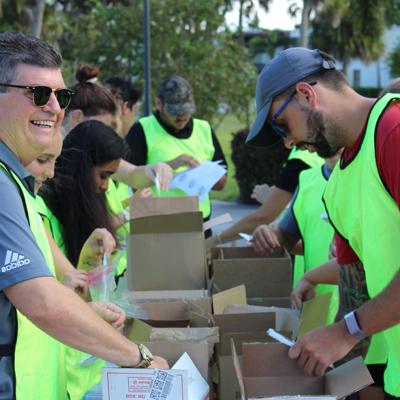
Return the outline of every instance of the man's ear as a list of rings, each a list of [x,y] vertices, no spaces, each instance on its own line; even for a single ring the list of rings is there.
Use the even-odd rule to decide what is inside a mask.
[[[298,82],[296,85],[296,90],[298,95],[297,97],[298,101],[305,101],[312,108],[316,108],[317,104],[317,94],[315,90],[314,91],[314,86],[306,82]]]

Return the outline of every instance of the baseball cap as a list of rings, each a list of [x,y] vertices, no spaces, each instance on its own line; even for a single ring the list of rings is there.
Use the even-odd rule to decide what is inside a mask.
[[[273,99],[291,86],[310,75],[321,70],[335,69],[335,61],[331,58],[323,57],[319,49],[312,50],[302,47],[293,47],[282,51],[268,63],[264,67],[257,80],[256,89],[256,105],[257,115],[247,137],[246,142],[256,146],[268,146],[277,142],[281,139],[273,130],[267,122],[268,116]]]
[[[179,76],[174,75],[163,81],[160,85],[158,91],[158,96],[167,112],[173,115],[182,115],[193,114],[195,111],[195,104],[191,86],[187,80]]]

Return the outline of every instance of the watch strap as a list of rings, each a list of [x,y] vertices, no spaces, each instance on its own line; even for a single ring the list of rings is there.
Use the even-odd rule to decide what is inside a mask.
[[[359,340],[363,340],[366,336],[359,325],[355,310],[353,311],[344,316],[344,318],[345,324],[349,334],[353,337]]]

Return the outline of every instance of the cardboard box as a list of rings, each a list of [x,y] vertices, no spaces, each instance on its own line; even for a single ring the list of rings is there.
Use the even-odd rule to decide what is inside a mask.
[[[134,309],[139,309],[140,313],[145,315],[137,317],[145,320],[154,326],[173,327],[181,327],[190,325],[192,327],[208,327],[212,322],[211,299],[205,290],[179,290],[175,291],[126,291],[121,293],[119,298],[114,302],[127,312],[127,316],[131,315],[129,311],[131,306]],[[150,319],[149,322],[146,318]]]
[[[154,399],[162,398],[168,400],[188,400],[188,384],[187,371],[177,370],[139,369],[117,368],[104,368],[102,378],[102,398],[109,400],[132,399],[139,399],[150,398],[150,393]]]
[[[282,249],[277,251],[268,257],[261,257],[257,255],[251,247],[222,247],[224,248],[212,249],[212,286],[213,294],[243,284],[246,286],[248,304],[252,304],[268,306],[290,306],[290,295],[292,288],[292,270],[291,259],[287,252]]]
[[[294,315],[291,310],[283,310],[272,308],[259,307],[246,305],[246,289],[243,284],[239,286],[213,295],[213,303],[214,311],[222,314],[214,314],[215,325],[218,326],[220,334],[220,342],[216,347],[217,362],[219,367],[218,388],[218,396],[219,400],[223,400],[240,399],[240,388],[236,378],[231,351],[230,340],[233,338],[239,350],[242,342],[267,342],[271,340],[266,334],[267,328],[274,328],[280,331],[290,331],[286,334],[291,335],[293,330],[298,329],[299,321],[298,316]]]
[[[297,361],[288,358],[288,347],[279,343],[242,343],[242,366],[240,365],[235,344],[231,340],[233,357],[236,372],[243,399],[263,398],[268,399],[278,396],[296,395],[315,396],[334,396],[334,398],[341,398],[358,391],[374,382],[360,357],[329,371],[322,377],[311,377],[305,376],[303,370],[297,365]]]
[[[206,287],[207,279],[202,214],[198,210],[198,197],[183,197],[141,198],[132,198],[131,205],[131,226],[128,244],[128,289],[133,290],[164,290],[201,289]]]

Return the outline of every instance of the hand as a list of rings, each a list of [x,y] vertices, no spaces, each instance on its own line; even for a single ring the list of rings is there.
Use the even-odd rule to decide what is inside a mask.
[[[291,293],[291,302],[292,308],[301,309],[303,302],[311,299],[315,297],[315,285],[313,284],[304,277],[303,276]]]
[[[199,161],[192,156],[187,154],[183,154],[168,162],[168,163],[174,171],[175,170],[181,167],[190,167],[188,168],[196,167],[200,165]]]
[[[86,296],[88,288],[87,283],[87,272],[83,270],[76,269],[76,270],[65,272],[62,278],[62,284],[70,288],[79,294]]]
[[[299,339],[289,350],[289,357],[298,360],[298,364],[308,376],[322,376],[330,365],[336,361],[342,358],[354,347],[358,340],[354,338],[348,333],[343,320],[335,324],[313,330]]]
[[[134,197],[144,198],[148,198],[152,197],[152,189],[150,187],[146,187],[148,188],[140,189],[136,190],[134,194]]]
[[[263,184],[259,185],[255,185],[252,192],[251,197],[252,198],[256,200],[260,203],[263,204],[269,193],[271,189],[271,187],[267,184]]]
[[[109,302],[90,302],[88,303],[95,312],[105,321],[112,325],[115,329],[120,330],[123,328],[126,317],[125,312],[120,308],[114,304]]]
[[[86,241],[83,246],[80,255],[78,264],[78,268],[86,270],[90,270],[94,267],[101,265],[104,254],[110,255],[114,251],[116,244],[114,237],[104,228],[96,228],[92,233]]]
[[[172,168],[166,163],[159,163],[155,164],[147,165],[146,171],[148,175],[153,182],[154,182],[156,178],[157,176],[160,184],[160,188],[164,191],[167,191],[169,187],[170,181],[172,180],[173,174]]]
[[[266,225],[259,225],[255,230],[253,234],[253,238],[251,244],[253,248],[257,254],[263,256],[267,256],[273,253],[277,249],[281,247],[277,236],[275,232],[271,228]]]
[[[168,369],[169,369],[169,366],[167,361],[163,358],[158,356],[154,356],[154,357],[149,367],[149,368]]]

